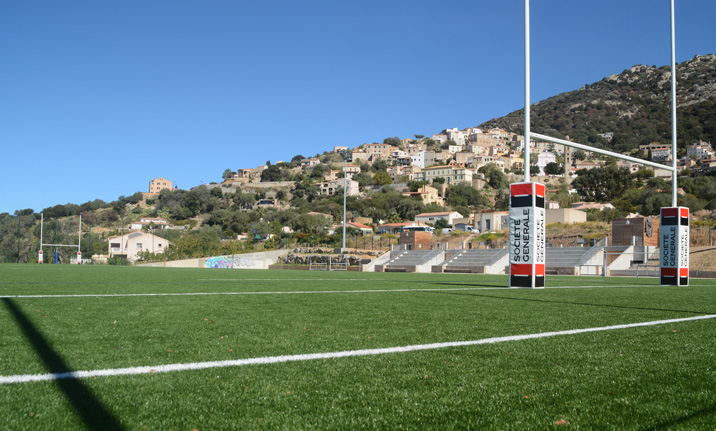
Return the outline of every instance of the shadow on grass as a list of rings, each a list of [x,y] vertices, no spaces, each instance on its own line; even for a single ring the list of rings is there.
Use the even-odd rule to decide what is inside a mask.
[[[699,410],[653,425],[642,428],[641,431],[657,431],[671,429],[687,423],[693,419],[716,414],[716,405]]]
[[[655,311],[669,312],[686,313],[700,315],[707,315],[712,313],[702,311],[684,310],[644,307],[623,305],[575,302],[533,298],[504,296],[470,292],[438,291],[425,291],[420,293],[453,295],[479,297],[506,300],[558,304],[610,308],[634,310]]]
[[[73,378],[62,378],[54,381],[58,386],[74,409],[89,429],[94,430],[119,431],[124,429],[118,420],[96,397],[80,380]],[[45,365],[51,374],[67,373],[72,371],[60,356],[50,345],[40,332],[18,306],[10,298],[3,298],[6,307],[11,313],[25,336]]]

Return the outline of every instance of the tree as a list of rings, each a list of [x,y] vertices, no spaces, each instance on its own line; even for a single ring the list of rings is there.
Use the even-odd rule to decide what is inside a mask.
[[[545,167],[545,173],[548,175],[560,175],[564,173],[564,169],[559,163],[553,162],[549,162]]]
[[[388,162],[384,160],[379,158],[380,159],[376,160],[370,168],[371,171],[373,172],[386,171],[388,167]]]
[[[376,173],[375,174],[373,178],[373,183],[376,185],[385,185],[392,184],[392,179],[389,174],[385,171],[380,171]]]
[[[390,137],[383,140],[383,144],[388,145],[397,146],[401,146],[402,143],[400,138],[398,137]]]
[[[240,191],[236,191],[232,197],[233,202],[241,209],[246,209],[251,208],[256,201],[256,195],[253,193],[245,193]]]
[[[233,171],[231,169],[227,169],[223,172],[222,177],[225,180],[229,179],[233,175]]]
[[[577,177],[572,183],[572,185],[582,197],[589,201],[604,202],[616,199],[629,190],[632,186],[632,177],[628,169],[610,166],[608,167],[600,167],[589,170],[585,173]]]
[[[296,232],[311,234],[322,233],[327,225],[329,223],[325,217],[316,215],[303,214],[295,218],[291,223],[291,228]]]
[[[451,207],[464,206],[487,206],[489,202],[479,191],[466,182],[462,182],[454,185],[449,186],[446,190],[445,197],[446,201]]]
[[[359,172],[361,173],[355,174],[352,178],[353,180],[358,182],[359,183],[359,187],[362,191],[366,186],[371,185],[373,180],[371,176],[364,172]]]
[[[267,168],[261,172],[261,182],[267,182],[280,181],[282,178],[282,174],[281,170],[278,166],[274,165],[267,165]]]
[[[434,228],[437,230],[448,228],[450,227],[450,226],[449,222],[445,219],[443,218],[439,218],[434,224]]]

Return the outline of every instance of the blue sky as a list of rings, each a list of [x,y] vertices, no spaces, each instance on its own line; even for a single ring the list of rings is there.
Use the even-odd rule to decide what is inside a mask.
[[[523,0],[435,1],[224,1],[154,0],[96,1],[8,0],[0,3],[0,141],[3,153],[0,175],[0,213],[101,199],[108,201],[148,189],[148,180],[162,176],[185,188],[220,180],[224,170],[250,167],[330,151],[334,145],[355,146],[397,136],[430,135],[450,127],[468,128],[523,107]],[[670,61],[669,0],[532,0],[531,5],[532,68],[532,102],[597,81],[637,64],[668,65]],[[716,3],[712,0],[676,0],[677,62],[716,51]]]

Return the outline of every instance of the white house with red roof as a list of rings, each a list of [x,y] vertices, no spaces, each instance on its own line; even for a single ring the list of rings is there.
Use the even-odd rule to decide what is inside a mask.
[[[458,218],[462,218],[462,216],[459,212],[455,211],[448,211],[444,212],[424,213],[415,216],[415,222],[419,223],[434,224],[440,219],[444,219],[451,225],[453,225],[454,220]]]

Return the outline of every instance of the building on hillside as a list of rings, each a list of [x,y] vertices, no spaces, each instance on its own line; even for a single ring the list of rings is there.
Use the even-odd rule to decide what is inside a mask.
[[[475,154],[467,151],[459,151],[461,152],[456,152],[454,155],[454,159],[456,163],[469,164],[473,162],[473,160],[476,156]]]
[[[358,174],[362,171],[359,165],[351,164],[345,166],[345,172],[344,176],[349,179],[352,179],[354,175]]]
[[[416,166],[412,165],[406,166],[391,166],[387,168],[387,172],[390,176],[394,182],[399,182],[400,178],[406,176],[411,180],[415,172],[419,172],[420,168]]]
[[[333,148],[333,152],[335,153],[339,153],[348,151],[348,147],[346,146],[334,146]]]
[[[130,230],[140,230],[145,227],[149,228],[160,229],[168,229],[168,224],[166,219],[148,217],[144,217],[139,220],[141,221],[134,222],[130,224]]]
[[[369,226],[360,223],[354,222],[346,222],[346,228],[349,229],[354,229],[359,231],[363,235],[368,234],[372,234],[373,233],[373,229]]]
[[[587,212],[571,208],[555,208],[557,209],[548,208],[545,212],[545,221],[546,225],[557,223],[569,224],[574,223],[582,223],[587,221]]]
[[[434,166],[425,169],[421,172],[414,173],[414,179],[417,181],[425,181],[432,184],[435,178],[444,178],[447,184],[454,184],[465,181],[465,182],[472,183],[473,177],[476,174],[474,170],[466,168],[454,168],[450,166]]]
[[[415,222],[418,223],[435,224],[438,220],[443,219],[447,221],[451,226],[456,218],[462,218],[462,216],[459,212],[455,211],[444,211],[446,212],[422,213],[415,216]]]
[[[536,165],[540,168],[539,175],[546,176],[545,170],[546,166],[550,163],[557,163],[557,159],[555,154],[551,152],[540,152],[537,157],[537,161]]]
[[[173,188],[171,181],[162,177],[154,179],[149,181],[149,194],[154,195],[159,194],[161,190],[172,190]]]
[[[300,166],[303,168],[310,168],[320,164],[320,160],[317,158],[307,158],[300,161]]]
[[[424,185],[415,192],[406,192],[402,195],[418,199],[425,205],[431,204],[444,205],[443,197],[440,197],[437,189],[428,185]]]
[[[697,160],[714,159],[714,153],[711,144],[703,141],[700,141],[688,147],[687,148],[687,152],[686,154],[687,158],[694,158]]]
[[[464,146],[466,143],[467,133],[456,128],[446,130],[448,139],[454,142],[459,146]]]
[[[163,253],[170,245],[169,241],[153,234],[145,232],[134,232],[108,238],[108,253],[110,257],[117,257],[124,258],[131,262],[138,260],[140,252]]]
[[[386,144],[376,143],[374,144],[368,144],[364,145],[364,150],[368,155],[371,160],[374,161],[378,159],[389,160],[391,153],[399,149],[398,147]]]
[[[354,149],[351,154],[352,162],[357,163],[362,162],[371,164],[370,163],[370,156],[367,152]]]
[[[509,227],[509,211],[491,211],[489,212],[474,212],[474,224],[477,229],[484,233],[487,232],[496,232]]]
[[[411,155],[411,161],[412,165],[420,167],[422,169],[424,169],[435,164],[435,153],[432,151],[420,151]]]
[[[440,143],[445,143],[448,139],[447,135],[443,134],[435,134],[431,136],[431,138],[432,140]]]
[[[333,181],[324,182],[313,184],[319,188],[319,193],[326,196],[333,196],[339,189],[343,189],[345,183],[347,189],[346,196],[354,196],[359,194],[359,186],[358,182],[350,179],[338,179]]]
[[[333,181],[338,179],[338,174],[342,171],[338,170],[330,170],[324,174],[324,181]]]
[[[657,148],[652,148],[651,151],[652,156],[651,159],[652,161],[661,163],[662,162],[666,162],[671,161],[671,147],[659,147]]]

